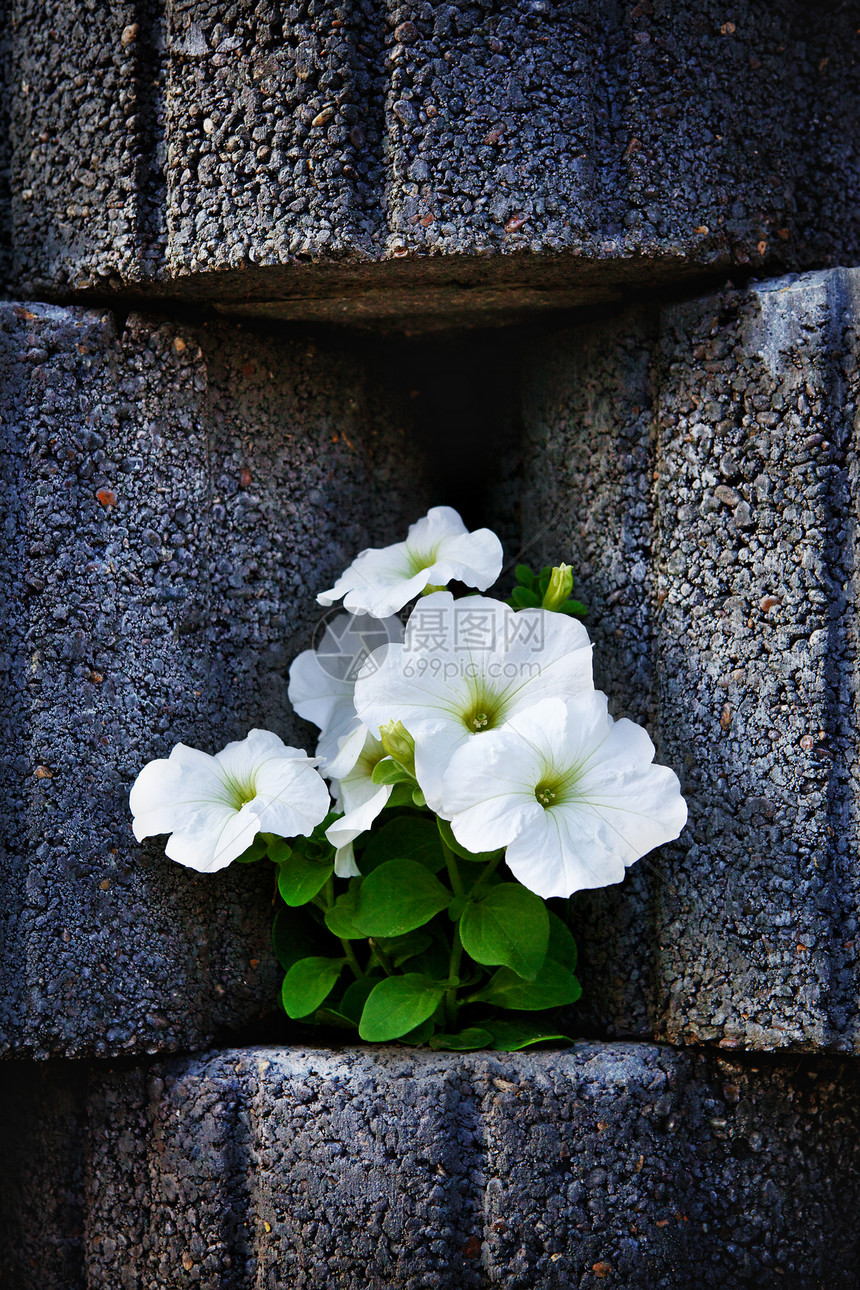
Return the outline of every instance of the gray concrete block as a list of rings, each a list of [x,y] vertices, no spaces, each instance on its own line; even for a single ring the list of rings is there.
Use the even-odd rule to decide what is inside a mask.
[[[268,864],[200,876],[165,859],[157,840],[138,848],[130,832],[127,792],[140,767],[182,741],[213,752],[258,724],[303,747],[315,734],[293,716],[286,695],[286,668],[299,649],[307,647],[319,613],[313,598],[362,546],[395,539],[424,504],[419,457],[407,444],[403,410],[355,359],[302,342],[267,338],[234,327],[163,323],[132,314],[121,327],[110,314],[49,306],[0,306],[0,520],[4,540],[0,552],[0,777],[2,781],[2,948],[0,952],[0,1052],[22,1055],[128,1053],[204,1045],[222,1030],[252,1024],[275,1005],[280,974],[270,950],[271,874]]]
[[[300,1290],[463,1290],[497,1286],[512,1290],[610,1284],[628,1290],[762,1285],[772,1280],[801,1289],[856,1286],[859,1249],[852,1214],[858,1190],[858,1074],[855,1064],[831,1059],[747,1062],[642,1044],[581,1044],[566,1053],[442,1055],[391,1049],[323,1052],[277,1048],[238,1049],[133,1068],[91,1067],[88,1086],[71,1083],[68,1063],[47,1064],[35,1086],[26,1068],[7,1066],[0,1112],[9,1122],[0,1196],[8,1222],[0,1225],[0,1267],[20,1290],[166,1289],[188,1284],[244,1290],[293,1286]],[[24,1255],[39,1219],[38,1187],[49,1187],[51,1166],[57,1180],[70,1180],[68,1204],[49,1240],[74,1252],[62,1279],[47,1261],[30,1268]],[[53,1082],[66,1089],[75,1127],[61,1141],[53,1121],[39,1118]]]
[[[599,1028],[735,1047],[857,1050],[860,1045],[856,934],[858,912],[855,555],[858,474],[852,432],[858,399],[857,271],[839,270],[774,280],[673,306],[636,309],[533,350],[525,395],[524,534],[540,533],[539,554],[573,561],[582,597],[591,605],[597,676],[617,710],[646,721],[655,734],[660,759],[677,769],[690,805],[690,824],[679,844],[642,861],[622,888],[573,900],[582,945],[586,1016]]]
[[[4,45],[4,112],[8,119],[8,186],[0,178],[11,294],[51,298],[59,293],[136,291],[218,302],[218,307],[290,318],[325,318],[342,322],[490,320],[613,297],[629,282],[641,286],[736,266],[781,269],[858,259],[858,218],[856,14],[851,5],[743,2],[728,15],[718,1],[660,0],[554,4],[539,0],[504,6],[371,0],[305,0],[291,7],[245,0],[227,10],[206,0],[151,4],[12,0]]]

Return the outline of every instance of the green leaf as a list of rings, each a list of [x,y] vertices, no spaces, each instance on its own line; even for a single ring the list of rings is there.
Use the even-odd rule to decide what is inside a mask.
[[[573,1040],[567,1035],[554,1031],[550,1023],[542,1023],[539,1018],[533,1021],[529,1020],[500,1020],[492,1022],[493,1040],[492,1047],[498,1051],[517,1051],[534,1044],[548,1041],[561,1042],[572,1044]]]
[[[456,839],[449,823],[442,819],[437,817],[437,822],[438,831],[445,845],[459,858],[478,863],[486,863],[499,852],[479,853],[472,853],[466,850]]]
[[[320,957],[308,957],[295,962],[285,976],[282,989],[282,1000],[288,1016],[294,1019],[305,1017],[316,1010],[332,991],[346,960]]]
[[[426,805],[426,798],[419,786],[412,790],[412,800],[414,805],[419,808],[424,808]]]
[[[299,852],[295,852],[291,857],[278,866],[278,889],[282,898],[288,906],[297,907],[305,904],[314,898],[323,887],[333,871],[333,858],[324,864],[309,859]]]
[[[451,947],[449,941],[438,929],[432,927],[427,930],[427,935],[432,937],[430,945],[416,957],[411,965],[412,971],[417,971],[434,979],[442,979],[447,976],[449,968]]]
[[[397,977],[390,977],[377,984],[366,1001],[359,1026],[359,1034],[362,1039],[373,1042],[383,1042],[404,1036],[430,1018],[443,998],[446,986],[421,974],[412,973]]]
[[[288,860],[292,854],[292,848],[287,842],[282,839],[268,835],[270,839],[267,843],[267,849],[270,860],[275,864],[279,864]]]
[[[392,808],[409,806],[413,806],[412,791],[413,793],[412,785],[408,782],[395,784],[386,804],[386,808]]]
[[[557,612],[562,612],[572,616],[583,617],[588,614],[587,606],[575,599],[569,599],[560,606]]]
[[[276,913],[272,931],[272,940],[273,948],[279,962],[285,971],[298,961],[318,953],[329,939],[326,934],[315,923],[293,909],[281,906]]]
[[[456,1034],[439,1033],[433,1036],[428,1043],[433,1050],[470,1051],[493,1046],[494,1035],[484,1029],[476,1027],[470,1027]]]
[[[536,579],[536,576],[530,567],[524,564],[518,564],[515,568],[515,577],[518,583],[529,588],[533,587]]]
[[[258,833],[250,846],[241,855],[237,857],[235,863],[247,864],[255,862],[265,857],[268,851],[268,847],[266,842],[262,835]]]
[[[456,922],[461,918],[466,907],[470,903],[468,894],[463,893],[454,897],[448,908],[448,915],[452,922]]]
[[[572,934],[564,921],[551,910],[549,910],[549,941],[547,951],[547,957],[560,963],[571,972],[575,971],[578,959],[577,946]]]
[[[375,937],[397,936],[424,925],[451,902],[452,895],[424,865],[414,860],[391,860],[381,865],[365,877],[359,893],[354,916],[354,924],[364,936]]]
[[[581,996],[582,990],[578,979],[559,963],[547,959],[534,981],[529,982],[521,978],[507,967],[500,968],[481,991],[470,997],[469,1002],[481,1001],[505,1008],[532,1011],[555,1007],[573,1003]]]
[[[370,975],[352,982],[345,990],[339,1006],[340,1011],[353,1022],[355,1026],[358,1026],[365,1003],[370,993],[382,978],[376,975]]]
[[[363,874],[368,874],[385,862],[397,859],[408,859],[418,861],[433,873],[444,867],[445,862],[437,831],[432,820],[414,815],[402,815],[388,822],[372,834],[361,856],[361,869]]]
[[[348,1030],[355,1031],[358,1023],[342,1013],[332,1008],[321,1007],[314,1012],[312,1020],[314,1024],[325,1025]]]
[[[432,936],[425,931],[417,930],[398,937],[388,938],[380,938],[377,942],[393,966],[398,967],[409,959],[425,952],[432,943]]]
[[[376,764],[372,773],[372,782],[379,785],[407,783],[414,787],[415,779],[413,775],[392,758],[386,757]]]
[[[434,1030],[434,1024],[432,1019],[428,1019],[398,1038],[398,1042],[404,1044],[415,1046],[426,1043],[432,1035]]]
[[[325,923],[328,929],[333,935],[346,940],[363,939],[365,934],[356,927],[354,919],[360,883],[339,896],[325,914]]]
[[[501,883],[481,899],[467,904],[460,923],[460,934],[465,950],[476,962],[490,966],[502,965],[510,968],[520,977],[533,982],[546,957],[549,934],[549,917],[543,899],[517,883]]]
[[[538,608],[541,604],[541,599],[534,590],[521,586],[515,586],[512,590],[511,595],[511,599],[518,608]]]

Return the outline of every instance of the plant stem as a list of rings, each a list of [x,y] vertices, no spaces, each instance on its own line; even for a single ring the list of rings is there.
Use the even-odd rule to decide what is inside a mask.
[[[332,874],[328,879],[324,887],[317,897],[312,902],[325,913],[331,908],[335,901],[334,886],[334,875]],[[363,979],[366,974],[362,969],[350,941],[343,938],[338,937],[348,964],[357,979]]]
[[[469,895],[471,899],[477,899],[482,893],[483,886],[493,873],[500,863],[504,855],[504,850],[500,850],[494,857],[489,860],[476,881],[470,890]]]
[[[385,952],[373,937],[368,938],[368,943],[373,953],[386,975],[390,976],[394,975],[394,970]]]
[[[455,922],[453,929],[453,936],[449,967],[448,987],[446,991],[444,1003],[446,1028],[451,1032],[456,1028],[459,1006],[457,1002],[458,977],[463,951],[459,930],[459,922]]]
[[[342,946],[345,956],[350,967],[357,979],[364,979],[365,973],[362,969],[359,963],[350,941],[343,938],[338,938]]]
[[[452,889],[455,895],[460,895],[464,894],[464,886],[457,861],[456,857],[444,841],[440,839],[448,873]]]

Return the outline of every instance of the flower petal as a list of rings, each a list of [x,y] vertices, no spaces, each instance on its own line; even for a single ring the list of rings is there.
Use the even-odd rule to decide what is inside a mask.
[[[133,831],[138,841],[151,836],[170,832],[194,821],[199,811],[214,806],[229,808],[229,799],[215,758],[180,743],[175,746],[168,758],[153,760],[142,769],[130,791],[130,806],[133,816]]]
[[[428,595],[410,615],[403,646],[392,646],[383,660],[373,656],[356,681],[355,704],[360,717],[372,731],[391,719],[401,720],[416,740],[416,775],[430,807],[438,813],[442,808],[442,776],[452,755],[476,733],[482,739],[490,731],[476,732],[468,727],[468,716],[484,706],[500,722],[552,695],[565,697],[592,691],[590,642],[583,626],[569,617],[540,610],[515,612],[498,600],[474,595],[458,602],[448,591]]]
[[[340,848],[352,842],[363,833],[367,831],[384,808],[391,794],[393,785],[376,786],[376,792],[362,803],[332,823],[326,831],[326,837],[335,847]]]
[[[406,541],[381,548],[367,548],[360,553],[332,588],[317,595],[319,603],[329,605],[342,598],[348,610],[380,617],[395,613],[429,585],[443,585],[454,578],[484,590],[498,577],[503,561],[501,543],[489,529],[482,529],[470,534],[456,511],[448,507],[434,507],[423,518],[410,526]]]
[[[350,680],[335,676],[320,664],[316,651],[312,649],[301,652],[294,660],[289,669],[288,697],[297,714],[323,730],[329,725],[336,710],[345,703],[351,705],[354,686]]]
[[[165,847],[165,853],[170,859],[201,872],[215,872],[227,866],[250,846],[259,830],[259,820],[254,812],[245,808],[238,812],[229,808],[200,810],[194,821],[189,821],[180,829],[173,831]]]
[[[568,895],[577,890],[620,882],[626,867],[657,846],[678,836],[687,818],[678,778],[667,768],[651,764],[654,750],[646,731],[629,721],[612,722],[604,695],[594,691],[567,700],[548,699],[516,713],[501,730],[474,737],[454,755],[443,781],[444,806],[456,838],[471,850],[507,845],[507,863],[518,880],[544,898]]]
[[[256,774],[257,795],[249,804],[258,814],[260,831],[276,834],[286,838],[300,835],[307,836],[325,817],[330,807],[330,796],[327,786],[311,760],[302,753],[302,759],[273,759],[261,765]]]
[[[344,846],[337,848],[334,861],[334,872],[337,877],[345,879],[362,876],[355,861],[353,844],[350,842]]]

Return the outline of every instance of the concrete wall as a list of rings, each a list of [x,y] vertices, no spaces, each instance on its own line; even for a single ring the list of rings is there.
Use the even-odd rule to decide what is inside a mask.
[[[64,1063],[47,1063],[38,1077],[7,1066],[1,1113],[30,1127],[27,1150],[13,1154],[0,1180],[19,1240],[0,1268],[17,1290],[41,1290],[46,1285],[159,1290],[191,1285],[236,1289],[467,1290],[618,1286],[628,1290],[785,1284],[795,1290],[854,1286],[860,1250],[852,1214],[858,1199],[858,1088],[854,1062],[751,1063],[646,1044],[581,1044],[564,1054],[432,1054],[427,1052],[245,1048],[135,1067],[99,1067],[82,1083]],[[22,1235],[40,1231],[36,1271]]]
[[[227,8],[200,0],[67,3],[63,0],[11,0],[4,44],[9,181],[7,279],[12,296],[51,297],[71,291],[154,291],[289,317],[484,316],[569,305],[707,270],[794,268],[858,258],[856,13],[850,5],[746,1],[733,7],[682,0],[524,0],[516,4],[307,0],[291,6],[243,1]]]
[[[363,546],[396,538],[424,501],[420,456],[409,441],[407,411],[353,358],[317,346],[220,325],[200,326],[51,306],[0,305],[2,521],[0,679],[3,885],[0,1008],[0,1052],[20,1056],[125,1054],[206,1045],[221,1028],[253,1024],[275,1007],[280,974],[270,948],[272,878],[268,865],[197,876],[166,859],[157,840],[138,847],[131,834],[127,790],[144,764],[181,741],[213,751],[257,725],[275,730],[288,742],[312,747],[316,732],[296,721],[286,696],[287,666],[308,645],[321,613],[313,599]]]
[[[668,0],[385,3],[7,0],[0,32],[0,590],[0,1278],[15,1290],[155,1290],[179,1286],[553,1289],[857,1285],[857,782],[855,573],[858,269],[859,258],[858,5]],[[263,866],[201,878],[131,840],[126,793],[141,764],[182,740],[213,750],[260,723],[301,744],[313,736],[288,711],[284,673],[316,622],[313,597],[361,546],[395,540],[447,482],[468,501],[530,560],[570,559],[613,710],[646,722],[690,800],[690,824],[678,844],[637,864],[622,886],[571,902],[586,995],[568,1025],[591,1040],[565,1052],[444,1056],[401,1049],[307,1051],[274,1010],[279,973],[269,950],[271,878]],[[450,420],[439,415],[461,382],[469,393]]]
[[[664,307],[644,305],[537,346],[526,363],[523,535],[538,534],[536,554],[572,559],[590,614],[599,679],[617,710],[650,724],[663,760],[678,770],[690,807],[690,823],[678,845],[641,862],[622,888],[574,898],[575,917],[590,948],[584,957],[593,1021],[622,1034],[656,1034],[677,1042],[718,1043],[725,1048],[857,1050],[857,781],[855,567],[857,468],[853,431],[858,403],[857,271],[838,270],[764,282]]]

